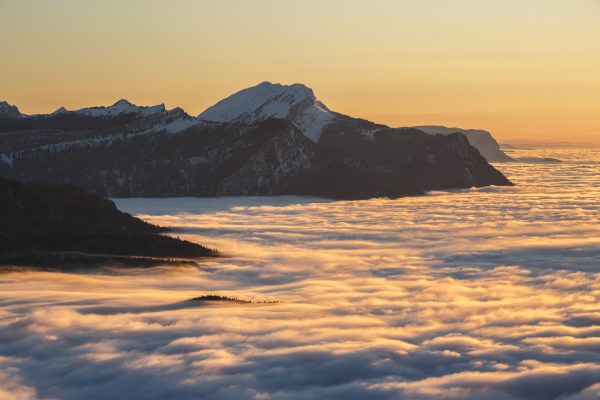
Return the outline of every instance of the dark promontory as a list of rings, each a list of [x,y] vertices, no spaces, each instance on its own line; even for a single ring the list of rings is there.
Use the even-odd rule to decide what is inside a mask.
[[[84,267],[114,263],[135,266],[150,265],[166,258],[191,258],[218,255],[215,251],[191,242],[177,239],[162,234],[166,229],[148,223],[118,210],[113,202],[75,186],[50,184],[25,184],[0,178],[0,265],[19,266],[64,267],[75,265]]]

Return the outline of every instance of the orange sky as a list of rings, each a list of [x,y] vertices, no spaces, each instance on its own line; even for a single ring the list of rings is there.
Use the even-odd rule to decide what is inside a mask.
[[[396,126],[424,124],[439,124],[488,129],[501,140],[533,139],[600,143],[600,0],[506,0],[502,1],[480,0],[376,0],[364,1],[322,0],[290,1],[272,0],[184,1],[89,1],[65,0],[43,1],[0,0],[0,98],[18,106],[25,113],[48,113],[63,105],[69,108],[109,104],[122,97],[142,105],[165,103],[169,107],[180,106],[194,115],[232,92],[265,81],[308,84],[332,110]]]

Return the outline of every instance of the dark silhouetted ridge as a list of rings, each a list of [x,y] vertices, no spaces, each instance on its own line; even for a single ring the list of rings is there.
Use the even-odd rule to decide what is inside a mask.
[[[113,202],[75,186],[50,184],[24,184],[0,178],[0,265],[39,265],[51,267],[55,264],[60,267],[75,260],[78,265],[98,264],[117,259],[128,265],[127,256],[139,261],[145,258],[190,258],[216,255],[215,251],[191,242],[177,239],[161,234],[165,229],[145,222],[117,209]],[[145,262],[131,262],[130,264],[150,265],[147,259]]]

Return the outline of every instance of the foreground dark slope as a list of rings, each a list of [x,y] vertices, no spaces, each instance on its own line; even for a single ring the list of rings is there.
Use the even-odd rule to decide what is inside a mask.
[[[34,264],[47,266],[68,264],[75,260],[89,266],[91,259],[97,264],[111,259],[113,255],[125,256],[152,257],[198,257],[215,255],[214,251],[193,243],[176,239],[160,234],[164,229],[147,223],[128,214],[119,211],[111,201],[73,186],[48,184],[26,184],[0,179],[0,264],[9,265],[29,265]],[[80,253],[101,255],[87,258],[82,254],[75,256],[73,252]]]

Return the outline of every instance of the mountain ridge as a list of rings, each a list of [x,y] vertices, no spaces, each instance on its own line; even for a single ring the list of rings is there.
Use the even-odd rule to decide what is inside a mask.
[[[316,99],[312,90],[303,85],[279,85],[263,82],[260,86],[243,90],[221,101],[197,117],[192,117],[179,108],[168,110],[161,106],[141,108],[122,99],[109,107],[88,108],[81,112],[62,112],[43,116],[0,118],[0,176],[27,182],[51,182],[77,185],[105,196],[146,197],[302,194],[348,199],[419,194],[427,190],[492,185],[511,185],[510,181],[488,163],[463,134],[431,135],[414,128],[394,128],[333,112]]]
[[[168,111],[163,104],[147,106],[138,106],[124,99],[120,99],[110,106],[94,106],[71,111],[61,107],[52,113],[28,115],[21,114],[16,106],[12,106],[6,102],[0,102],[0,119],[3,118],[3,109],[7,111],[11,107],[16,110],[20,118],[40,118],[72,114],[103,118],[118,117],[133,114],[149,116],[178,110],[182,115],[182,122],[168,129],[173,133],[203,122],[229,123],[241,125],[246,125],[272,118],[279,118],[288,120],[314,142],[317,142],[328,126],[342,119],[358,119],[331,110],[316,97],[312,89],[301,83],[286,85],[265,81],[254,86],[243,89],[219,101],[194,117],[178,107]],[[497,142],[489,132],[481,129],[450,128],[438,125],[412,126],[429,134],[447,134],[458,132],[465,134],[473,146],[477,148],[489,162],[508,162],[513,160],[503,152]],[[365,120],[375,125],[388,128],[392,127]]]

